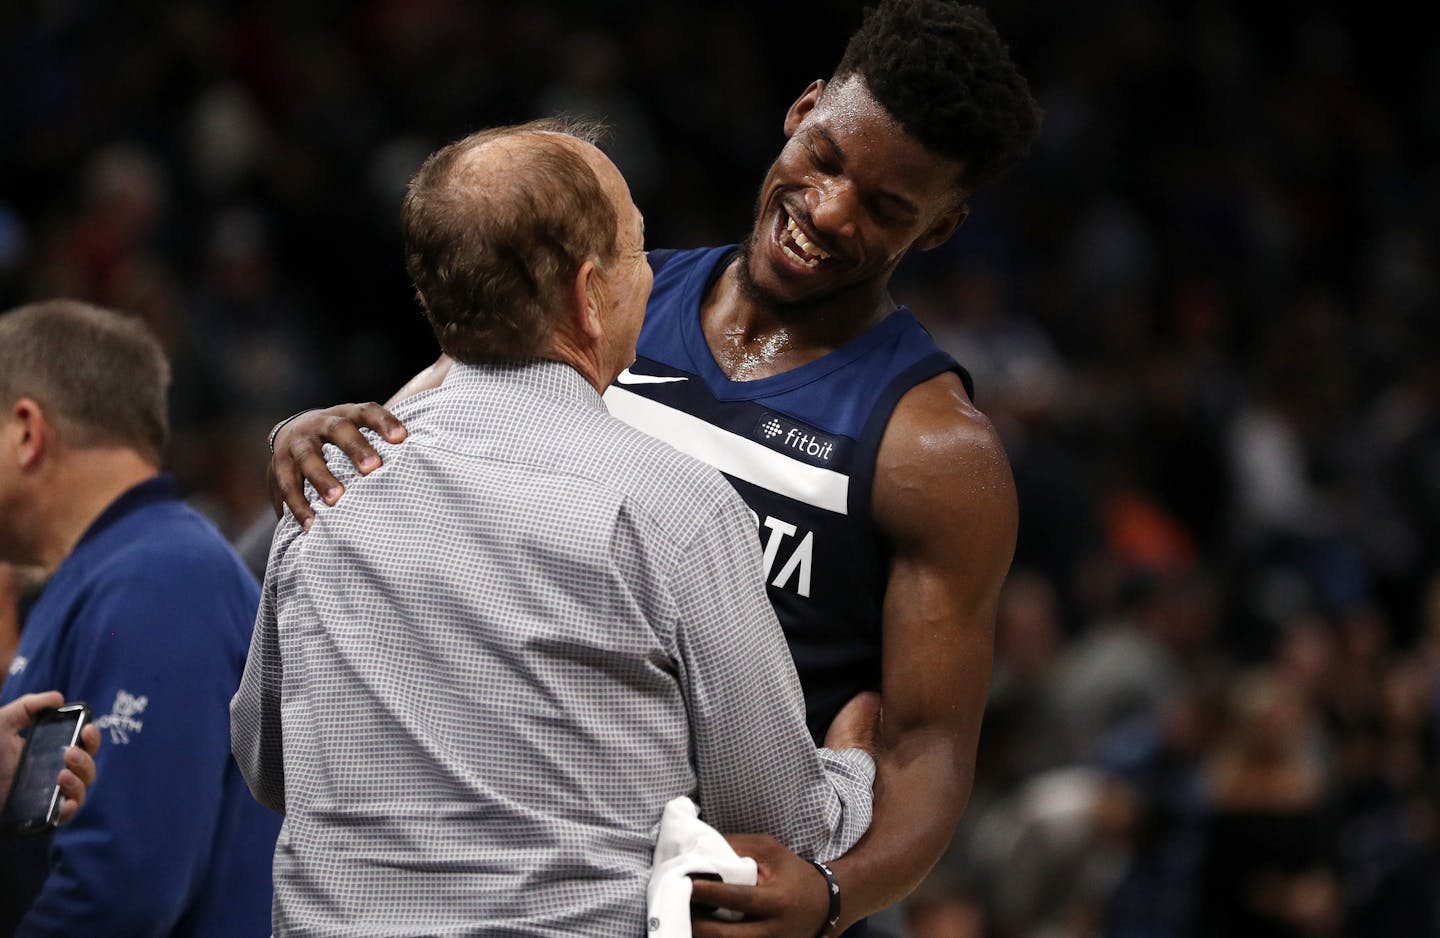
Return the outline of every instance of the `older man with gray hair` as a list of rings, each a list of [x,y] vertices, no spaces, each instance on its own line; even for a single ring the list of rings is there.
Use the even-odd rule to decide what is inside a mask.
[[[403,448],[379,442],[385,465],[363,477],[336,451],[330,463],[348,496],[319,512],[308,534],[287,513],[275,537],[249,662],[232,710],[234,750],[257,798],[287,815],[275,860],[277,934],[637,936],[645,933],[644,892],[661,808],[674,796],[693,795],[716,828],[769,832],[804,856],[824,860],[841,854],[863,834],[870,816],[873,762],[858,748],[814,750],[793,665],[763,586],[753,522],[737,494],[716,472],[609,416],[600,394],[631,361],[652,278],[643,251],[643,221],[619,172],[580,131],[541,123],[481,132],[437,151],[413,179],[403,212],[407,265],[440,347],[459,362],[442,385],[407,398],[396,410],[410,431]]]

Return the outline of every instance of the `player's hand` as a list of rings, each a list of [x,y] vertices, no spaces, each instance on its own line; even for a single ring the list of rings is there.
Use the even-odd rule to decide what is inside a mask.
[[[8,793],[24,742],[20,732],[31,726],[39,712],[64,705],[64,695],[57,691],[24,695],[0,708],[0,790]],[[65,766],[56,778],[62,793],[60,823],[68,822],[83,805],[88,787],[96,780],[96,769],[94,758],[101,741],[100,733],[93,723],[81,730],[80,746],[67,748],[64,758]]]
[[[334,505],[343,493],[343,487],[329,470],[322,455],[322,445],[329,443],[339,447],[363,475],[381,466],[381,458],[359,430],[364,427],[378,433],[390,443],[399,443],[406,438],[406,429],[394,415],[380,405],[373,403],[347,404],[304,413],[287,422],[276,435],[269,472],[272,503],[278,515],[287,504],[298,522],[308,530],[315,516],[304,495],[304,482],[308,480],[328,505]]]
[[[827,731],[824,741],[825,748],[835,750],[857,748],[874,755],[882,711],[880,694],[873,691],[863,691],[846,703],[835,717]]]
[[[708,880],[694,880],[691,903],[710,905],[743,913],[742,921],[729,922],[703,917],[692,918],[692,938],[814,938],[824,924],[829,908],[829,894],[825,878],[811,863],[799,857],[769,835],[743,834],[725,837],[738,854],[756,859],[758,868],[757,885],[743,886]]]

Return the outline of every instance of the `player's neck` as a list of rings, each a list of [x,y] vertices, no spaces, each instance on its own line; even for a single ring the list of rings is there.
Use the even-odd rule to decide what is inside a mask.
[[[819,358],[873,327],[895,309],[894,301],[883,286],[874,291],[831,296],[816,304],[778,306],[768,303],[743,288],[733,263],[715,282],[701,302],[701,319],[706,339],[717,362],[732,380],[752,380],[788,371]]]

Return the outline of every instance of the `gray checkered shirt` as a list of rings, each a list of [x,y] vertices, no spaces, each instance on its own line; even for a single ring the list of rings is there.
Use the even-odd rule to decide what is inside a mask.
[[[279,935],[644,936],[644,890],[661,809],[675,795],[694,796],[705,819],[723,831],[768,831],[803,856],[829,859],[846,851],[869,825],[873,765],[863,752],[815,750],[805,727],[799,682],[761,580],[762,562],[754,524],[738,495],[716,472],[610,417],[599,395],[577,372],[556,362],[507,367],[455,367],[445,384],[397,406],[410,437],[398,447],[377,442],[385,465],[363,478],[333,449],[329,464],[348,492],[335,508],[322,506],[308,535],[287,515],[277,529],[247,667],[232,706],[233,750],[257,799],[287,816],[276,848],[274,926]]]

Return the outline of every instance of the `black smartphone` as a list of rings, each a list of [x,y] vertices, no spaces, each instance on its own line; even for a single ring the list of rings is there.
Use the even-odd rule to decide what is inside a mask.
[[[56,779],[64,767],[64,753],[70,747],[77,744],[83,727],[91,720],[91,709],[84,702],[74,702],[38,714],[24,745],[9,794],[0,815],[0,826],[18,833],[38,833],[54,829],[58,825],[62,797]]]

